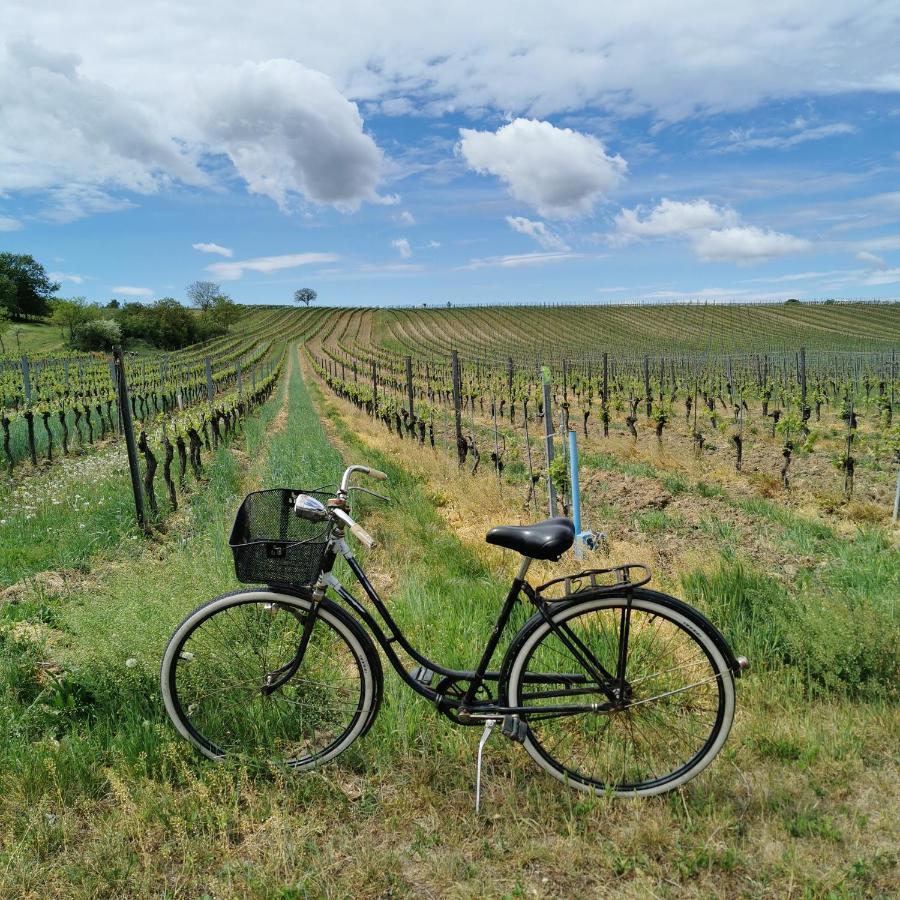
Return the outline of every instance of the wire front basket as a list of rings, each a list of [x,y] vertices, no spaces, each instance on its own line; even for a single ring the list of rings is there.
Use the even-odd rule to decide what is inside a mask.
[[[229,540],[234,557],[236,575],[239,582],[251,584],[265,583],[308,587],[314,584],[318,578],[328,541],[329,522],[310,522],[294,514],[294,504],[298,495],[307,493],[324,503],[334,495],[321,490],[273,489],[254,492],[245,497],[237,513]]]

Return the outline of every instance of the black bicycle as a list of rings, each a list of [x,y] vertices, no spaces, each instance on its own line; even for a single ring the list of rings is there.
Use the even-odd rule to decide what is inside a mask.
[[[161,686],[166,708],[178,731],[208,758],[236,757],[308,770],[334,759],[372,726],[382,699],[383,671],[371,634],[405,683],[459,725],[485,725],[478,756],[478,785],[482,750],[493,726],[522,745],[540,766],[575,789],[619,795],[648,796],[672,790],[700,773],[723,747],[735,713],[735,679],[748,664],[733,653],[724,637],[701,613],[676,598],[645,588],[651,573],[641,564],[591,570],[532,587],[525,579],[532,560],[556,560],[574,545],[575,533],[571,520],[559,517],[525,527],[505,526],[491,529],[486,541],[521,553],[523,559],[474,671],[447,668],[418,652],[405,637],[345,541],[346,530],[370,548],[374,539],[348,515],[350,490],[354,472],[385,480],[384,473],[356,464],[345,471],[338,492],[269,490],[248,494],[238,512],[230,541],[240,582],[267,584],[219,596],[190,613],[171,636],[162,661]],[[535,612],[513,638],[497,669],[490,664],[515,606],[524,594]],[[331,572],[338,556],[342,556],[374,607],[377,618]],[[417,664],[408,672],[398,649]],[[325,597],[330,589],[347,608]]]

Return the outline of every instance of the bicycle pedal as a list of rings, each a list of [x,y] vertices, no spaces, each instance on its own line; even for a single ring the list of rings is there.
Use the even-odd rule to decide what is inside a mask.
[[[501,725],[501,733],[506,737],[522,744],[528,735],[528,723],[515,715],[507,715],[503,717]]]
[[[427,686],[430,686],[435,676],[435,672],[427,667],[419,665],[409,670],[410,676],[415,680],[420,683]]]

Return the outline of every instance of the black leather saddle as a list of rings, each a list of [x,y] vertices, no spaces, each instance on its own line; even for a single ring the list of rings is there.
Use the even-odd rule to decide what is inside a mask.
[[[488,543],[510,549],[530,558],[544,560],[556,560],[573,545],[575,537],[575,529],[571,519],[563,517],[557,517],[527,526],[499,526],[490,530],[485,538]]]

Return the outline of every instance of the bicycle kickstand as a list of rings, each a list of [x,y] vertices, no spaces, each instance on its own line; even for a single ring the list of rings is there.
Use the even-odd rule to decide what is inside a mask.
[[[477,756],[476,781],[476,786],[475,809],[477,815],[480,811],[481,785],[482,760],[484,748],[497,721],[491,718],[486,720],[485,727],[479,742]]]

